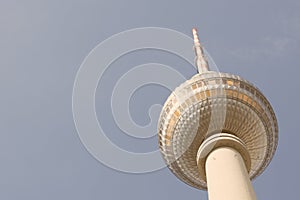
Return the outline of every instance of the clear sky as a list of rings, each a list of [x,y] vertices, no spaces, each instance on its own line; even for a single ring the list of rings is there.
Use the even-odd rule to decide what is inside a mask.
[[[300,136],[298,128],[300,117],[299,99],[300,13],[300,2],[296,0],[281,1],[277,0],[249,1],[232,0],[224,1],[161,1],[157,0],[147,1],[82,1],[75,0],[49,1],[30,1],[1,0],[0,5],[0,89],[1,93],[0,136],[0,199],[10,200],[67,199],[74,200],[85,199],[89,200],[110,199],[207,199],[207,192],[199,191],[181,182],[166,168],[158,171],[139,175],[120,172],[105,166],[91,156],[79,139],[73,120],[72,107],[72,91],[76,74],[83,60],[94,47],[112,35],[133,28],[153,26],[168,28],[190,35],[192,27],[198,27],[201,40],[217,65],[220,71],[233,73],[242,76],[259,87],[272,104],[279,122],[279,145],[273,160],[265,172],[253,182],[258,199],[296,199],[298,195],[300,159],[298,147]],[[127,135],[115,124],[110,107],[111,91],[120,77],[135,66],[151,62],[165,64],[177,70],[188,79],[197,71],[190,64],[173,54],[158,50],[149,49],[131,52],[112,63],[99,83],[96,95],[96,108],[98,119],[108,138],[120,147],[133,152],[146,152],[158,149],[156,136],[146,139],[137,139]],[[170,91],[156,84],[148,84],[135,91],[130,99],[129,108],[133,120],[142,127],[150,122],[148,111],[153,104],[163,104]],[[152,119],[155,124],[158,116],[157,109]]]

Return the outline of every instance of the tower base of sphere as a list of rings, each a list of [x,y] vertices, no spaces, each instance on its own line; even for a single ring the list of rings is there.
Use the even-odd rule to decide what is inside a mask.
[[[208,156],[205,164],[207,183],[208,192],[209,200],[257,200],[252,186],[250,180],[244,161],[240,153],[232,148],[228,147],[221,147],[212,151]]]

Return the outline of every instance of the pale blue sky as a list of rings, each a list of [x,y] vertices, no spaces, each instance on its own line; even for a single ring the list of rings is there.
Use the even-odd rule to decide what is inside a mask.
[[[207,192],[199,191],[181,182],[167,169],[141,175],[128,174],[115,171],[101,164],[88,153],[80,141],[75,128],[72,115],[72,89],[76,73],[86,55],[99,43],[114,34],[132,28],[151,26],[170,28],[190,35],[192,26],[198,27],[201,39],[221,71],[240,75],[257,85],[270,101],[277,115],[279,124],[279,145],[273,161],[264,173],[253,182],[258,199],[295,199],[298,195],[300,159],[298,147],[300,136],[298,129],[300,117],[299,96],[300,16],[300,2],[296,0],[281,1],[277,0],[249,1],[230,0],[224,1],[143,1],[80,1],[76,0],[50,1],[30,1],[1,0],[0,5],[0,89],[1,93],[0,136],[0,199],[11,200],[24,199],[28,200],[49,199],[91,200],[108,199],[207,199]],[[123,134],[112,121],[109,104],[103,97],[109,95],[110,89],[120,74],[116,71],[121,64],[127,71],[139,63],[156,62],[170,65],[188,77],[197,72],[183,60],[171,54],[154,50],[143,50],[126,55],[114,63],[104,77],[107,87],[98,90],[96,98],[98,118],[108,133],[112,133],[107,136],[119,146],[133,150],[145,151],[157,149],[157,137],[146,140],[135,140]],[[132,97],[131,113],[137,124],[146,124],[149,120],[147,111],[153,103],[163,103],[170,91],[156,85],[142,87]]]

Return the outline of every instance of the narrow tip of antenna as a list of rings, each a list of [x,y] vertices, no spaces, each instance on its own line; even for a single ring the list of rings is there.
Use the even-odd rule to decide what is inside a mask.
[[[196,45],[200,44],[198,34],[198,32],[196,28],[193,28],[192,31],[195,45],[198,44]]]
[[[197,32],[197,28],[193,27],[192,32],[195,33]]]
[[[205,72],[209,70],[208,62],[204,54],[204,52],[199,40],[197,28],[193,28],[192,30],[194,42],[194,48],[196,56],[196,64],[199,73]]]

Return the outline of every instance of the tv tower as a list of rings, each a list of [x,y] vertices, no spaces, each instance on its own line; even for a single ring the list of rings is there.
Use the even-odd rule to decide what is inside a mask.
[[[197,30],[193,28],[194,46],[198,73],[175,89],[165,102],[160,117],[158,125],[160,149],[164,159],[173,173],[184,182],[196,188],[208,191],[209,200],[252,200],[256,199],[254,191],[250,181],[261,174],[270,162],[275,152],[278,141],[278,127],[276,117],[270,104],[261,92],[254,85],[238,76],[226,73],[210,71],[208,62],[198,38]]]

